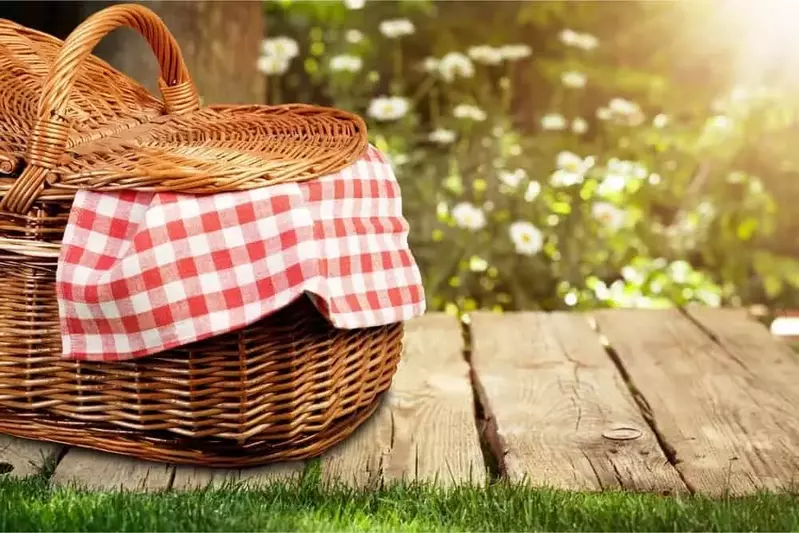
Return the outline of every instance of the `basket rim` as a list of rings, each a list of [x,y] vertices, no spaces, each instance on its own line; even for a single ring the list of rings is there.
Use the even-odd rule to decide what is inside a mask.
[[[4,36],[0,52],[0,67],[18,73],[0,80],[7,96],[0,98],[0,114],[6,127],[0,126],[0,199],[8,211],[25,212],[30,201],[12,201],[13,206],[6,205],[10,192],[16,194],[14,180],[21,176],[45,196],[48,189],[55,189],[60,197],[70,198],[78,189],[164,191],[199,194],[251,189],[280,183],[314,179],[349,166],[362,156],[368,144],[366,124],[359,115],[342,109],[308,104],[267,105],[263,104],[213,105],[172,113],[139,83],[91,53],[76,69],[75,84],[65,114],[57,114],[43,126],[35,105],[19,105],[18,100],[37,101],[36,86],[46,87],[60,57],[60,50],[71,44],[52,35],[0,18],[0,35]],[[34,141],[43,137],[62,136],[64,152],[54,159]],[[110,103],[117,84],[123,87],[124,101]],[[44,166],[38,176],[28,176],[43,158],[52,163]],[[183,90],[187,81],[166,88]],[[99,102],[106,106],[98,111],[93,105]],[[141,10],[143,6],[129,6],[125,9]],[[10,178],[12,187],[4,186]],[[25,82],[14,80],[22,76]]]

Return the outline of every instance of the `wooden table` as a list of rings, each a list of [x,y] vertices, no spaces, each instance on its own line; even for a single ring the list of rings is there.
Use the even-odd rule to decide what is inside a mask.
[[[323,479],[368,487],[398,479],[435,481],[443,485],[480,484],[503,478],[562,489],[591,491],[615,489],[669,493],[744,494],[762,490],[797,490],[799,486],[799,356],[741,311],[694,308],[686,310],[611,310],[588,313],[475,313],[465,325],[443,314],[430,314],[407,324],[405,354],[389,394],[376,414],[351,438],[319,459]],[[33,475],[45,461],[58,461],[51,481],[57,484],[76,483],[94,488],[181,489],[235,480],[262,481],[300,476],[308,464],[290,463],[245,470],[218,470],[151,463],[73,448],[0,436],[0,471],[15,476]]]

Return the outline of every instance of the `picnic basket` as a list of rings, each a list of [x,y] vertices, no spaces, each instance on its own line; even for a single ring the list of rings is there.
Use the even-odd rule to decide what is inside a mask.
[[[6,20],[0,20],[0,361],[0,433],[96,449],[158,461],[225,467],[241,467],[316,456],[345,438],[374,412],[396,369],[402,348],[403,323],[351,329],[335,329],[318,311],[309,298],[302,298],[242,329],[138,359],[112,362],[63,359],[55,281],[61,243],[76,190],[143,190],[206,194],[309,180],[352,164],[367,148],[365,123],[357,116],[340,110],[304,105],[202,107],[176,41],[154,13],[140,5],[116,5],[90,16],[64,41]],[[160,88],[164,103],[90,53],[104,35],[123,25],[137,30],[149,43],[160,64]]]

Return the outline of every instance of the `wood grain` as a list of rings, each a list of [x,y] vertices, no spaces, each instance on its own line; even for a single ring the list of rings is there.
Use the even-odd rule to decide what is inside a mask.
[[[465,484],[483,484],[486,473],[475,422],[475,417],[468,365],[463,358],[463,343],[460,325],[454,317],[441,314],[429,314],[406,323],[405,346],[401,363],[384,403],[369,422],[344,443],[324,456],[322,463],[323,478],[361,486],[374,484],[377,477],[383,482],[406,481],[434,482],[443,487]]]
[[[52,482],[56,485],[76,486],[94,490],[113,490],[120,489],[136,491],[155,491],[168,489],[172,477],[173,465],[144,461],[128,457],[78,448],[70,448],[55,470]]]
[[[677,472],[669,463],[618,372],[584,317],[579,314],[518,313],[501,315],[481,312],[472,316],[472,362],[488,414],[493,417],[503,448],[503,461],[507,476],[514,481],[524,481],[533,485],[572,490],[622,489],[676,493],[687,491]],[[637,438],[617,440],[627,434]]]
[[[0,435],[0,472],[15,478],[23,478],[39,474],[48,462],[54,460],[63,448],[60,444],[18,438],[4,435]]]
[[[799,371],[781,346],[766,338],[758,325],[736,313],[694,310],[688,311],[718,338],[718,343],[679,310],[631,310],[608,310],[595,313],[598,327],[618,355],[619,360],[647,403],[663,440],[673,449],[678,469],[689,486],[700,492],[716,495],[726,493],[745,494],[763,490],[797,489],[799,480],[799,418],[796,414],[799,397],[796,385]]]
[[[199,466],[176,465],[172,488],[179,490],[201,489],[208,488],[219,488],[229,485],[245,485],[253,488],[281,481],[297,480],[302,476],[305,464],[300,461],[295,461],[245,469],[218,469]]]
[[[794,351],[784,342],[775,336],[761,323],[754,318],[735,309],[688,307],[687,314],[700,328],[706,332],[733,357],[744,370],[754,364],[756,368],[750,368],[760,373],[771,373],[791,379],[799,379],[799,362]]]
[[[341,484],[352,487],[376,489],[381,485],[383,465],[391,450],[392,426],[389,392],[373,415],[346,440],[329,451],[324,455],[321,463],[322,479],[324,483],[330,485]]]

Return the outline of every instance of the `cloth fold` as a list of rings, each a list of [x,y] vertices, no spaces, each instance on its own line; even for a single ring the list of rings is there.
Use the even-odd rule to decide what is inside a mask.
[[[356,163],[338,172],[302,183],[286,183],[252,190],[201,196],[174,193],[78,191],[74,201],[63,240],[56,281],[64,359],[114,361],[142,357],[242,328],[278,310],[307,294],[336,328],[356,328],[377,326],[409,319],[426,311],[420,273],[407,243],[408,225],[403,216],[399,186],[387,159],[371,145]]]

